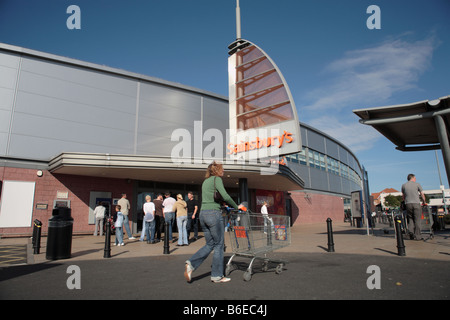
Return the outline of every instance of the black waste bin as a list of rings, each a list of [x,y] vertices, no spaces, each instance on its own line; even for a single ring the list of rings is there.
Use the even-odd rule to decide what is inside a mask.
[[[61,207],[53,209],[52,216],[49,220],[48,225],[47,248],[46,254],[46,258],[50,260],[66,259],[71,257],[72,234],[73,228],[73,219],[71,216],[71,209],[66,207]]]

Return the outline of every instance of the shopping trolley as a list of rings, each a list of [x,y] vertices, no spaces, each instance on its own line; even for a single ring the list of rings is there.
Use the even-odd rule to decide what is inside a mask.
[[[426,205],[422,205],[422,213],[420,221],[420,224],[421,234],[427,234],[429,235],[428,239],[424,239],[426,240],[435,238],[434,237],[433,224],[433,218],[430,207]]]
[[[233,253],[226,266],[225,273],[227,276],[238,267],[232,262],[235,257],[242,257],[251,258],[251,261],[243,276],[244,281],[250,281],[253,273],[252,268],[253,264],[256,259],[262,260],[262,271],[268,271],[270,262],[277,264],[275,271],[277,275],[283,271],[283,267],[288,261],[268,259],[267,254],[273,251],[290,245],[291,241],[290,222],[289,216],[257,214],[249,212],[236,211],[232,211],[229,217],[229,232],[231,245]]]
[[[420,228],[421,232],[419,233],[424,234],[429,234],[428,238],[427,238],[423,240],[433,239],[434,237],[433,224],[433,215],[432,215],[430,207],[426,205],[422,205],[422,213],[419,222],[418,221]],[[410,235],[411,239],[414,237],[414,234],[409,231],[409,223],[410,218],[408,217],[409,218],[405,219],[406,224],[405,228]]]

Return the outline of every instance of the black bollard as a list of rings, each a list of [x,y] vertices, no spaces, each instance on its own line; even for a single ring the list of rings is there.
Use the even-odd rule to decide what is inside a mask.
[[[401,228],[401,221],[399,218],[395,218],[395,228],[397,241],[398,255],[401,256],[406,256],[406,253],[402,235]]]
[[[169,236],[169,225],[167,221],[165,222],[164,241],[164,250],[163,254],[170,254]]]
[[[34,254],[39,254],[40,252],[41,234],[41,232],[42,222],[36,219],[34,220],[33,235],[32,241],[34,252]]]
[[[104,254],[104,258],[111,258],[111,229],[110,220],[111,219],[107,218],[106,223],[105,241]]]
[[[332,221],[329,217],[326,221],[327,222],[327,226],[328,242],[328,252],[335,252],[334,247],[333,235],[332,226]]]

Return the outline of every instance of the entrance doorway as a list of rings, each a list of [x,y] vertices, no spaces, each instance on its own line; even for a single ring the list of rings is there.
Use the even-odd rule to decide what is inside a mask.
[[[176,184],[160,182],[148,181],[137,181],[137,186],[136,195],[134,200],[136,204],[136,214],[134,215],[136,220],[133,219],[136,224],[138,234],[142,231],[144,213],[143,212],[143,206],[145,202],[145,197],[149,194],[153,202],[159,194],[163,194],[163,199],[165,198],[164,193],[169,192],[172,197],[176,199],[177,194],[181,194],[186,201],[187,199],[187,192],[192,191],[197,199],[201,198],[199,193],[202,186],[197,185],[183,184]],[[177,232],[176,219],[172,224],[173,228],[173,232]]]

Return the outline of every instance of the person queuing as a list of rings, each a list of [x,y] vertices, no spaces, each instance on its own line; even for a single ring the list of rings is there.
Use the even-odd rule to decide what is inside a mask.
[[[157,197],[153,202],[155,206],[155,225],[156,237],[155,242],[160,242],[161,240],[161,235],[164,231],[164,226],[163,203],[163,198],[162,194],[158,194]]]
[[[182,195],[178,193],[177,198],[177,200],[174,205],[173,207],[176,214],[178,233],[178,242],[177,246],[183,246],[188,245],[187,232],[186,225],[187,227],[187,204],[183,199]]]
[[[193,239],[195,242],[198,238],[198,220],[199,222],[198,213],[198,203],[196,199],[195,199],[192,191],[188,191],[187,209],[188,213],[187,215],[188,219],[187,226],[187,238],[189,243],[191,229],[192,231],[193,229],[194,235]]]
[[[173,207],[176,201],[173,197],[171,197],[169,192],[165,192],[165,198],[162,205],[163,205],[163,213],[165,221],[169,224],[168,234],[164,236],[169,238],[169,242],[173,240],[172,233],[172,225],[175,217],[175,213],[174,212]]]
[[[147,243],[154,243],[155,241],[154,236],[155,238],[155,206],[153,202],[151,202],[151,198],[149,194],[146,197],[146,202],[143,206],[144,216],[143,222],[145,226],[143,229],[145,229],[145,234],[147,238]],[[143,238],[141,235],[141,239],[143,240]]]
[[[117,204],[115,208],[116,212],[115,230],[116,238],[114,246],[115,245],[120,246],[124,246],[123,239],[123,230],[124,216],[122,212],[121,211],[121,206]]]

